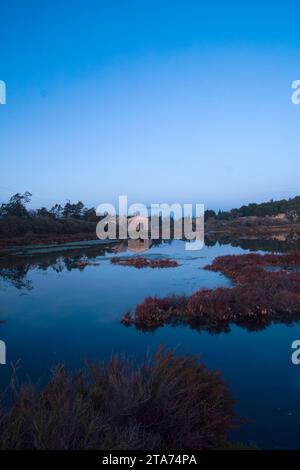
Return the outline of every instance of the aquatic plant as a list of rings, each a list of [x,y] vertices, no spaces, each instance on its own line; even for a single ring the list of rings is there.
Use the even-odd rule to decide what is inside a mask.
[[[211,329],[215,331],[226,331],[229,323],[234,322],[250,329],[264,327],[271,322],[277,321],[290,322],[300,319],[300,273],[295,271],[295,267],[300,266],[300,253],[296,252],[283,255],[269,254],[265,255],[251,254],[234,256],[230,255],[216,258],[211,266],[206,266],[205,270],[220,271],[229,277],[235,282],[235,286],[231,288],[203,289],[185,298],[173,296],[162,299],[154,297],[148,297],[136,307],[134,315],[127,315],[127,324],[133,324],[142,329],[152,329],[167,323],[184,322],[197,329]],[[271,271],[272,267],[280,270]]]
[[[92,262],[88,260],[81,260],[83,261],[78,261],[77,263],[77,267],[81,270],[83,270],[85,267],[90,266],[98,266],[101,264],[97,262]]]
[[[120,265],[125,266],[132,266],[138,268],[144,268],[148,267],[153,268],[164,268],[177,267],[178,263],[174,260],[168,259],[148,259],[144,257],[125,257],[123,258],[119,257],[115,257],[111,258],[111,263]]]
[[[136,307],[135,316],[135,320],[132,316],[130,312],[126,313],[121,320],[124,325],[128,326],[134,323],[146,329],[150,329],[153,326],[161,325],[169,321],[173,314],[178,314],[178,312],[186,307],[186,298],[183,296],[177,296],[173,295],[162,299],[155,297],[146,297],[144,301]]]
[[[224,446],[228,432],[234,423],[233,403],[226,385],[221,381],[219,373],[210,371],[194,357],[180,357],[170,350],[165,352],[161,347],[153,357],[148,356],[140,366],[134,366],[133,361],[115,356],[109,363],[90,364],[86,369],[72,374],[60,365],[54,370],[52,378],[42,391],[31,385],[24,386],[16,392],[13,404],[9,407],[2,405],[0,412],[0,449],[97,449],[126,450],[145,449],[149,450],[186,449],[207,449]]]

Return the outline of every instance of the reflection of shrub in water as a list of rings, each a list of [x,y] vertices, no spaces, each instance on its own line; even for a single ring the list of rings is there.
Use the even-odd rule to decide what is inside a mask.
[[[233,404],[227,388],[221,381],[218,373],[209,371],[194,358],[177,356],[171,351],[165,352],[160,348],[153,358],[147,357],[140,367],[135,367],[130,360],[114,357],[107,366],[102,363],[90,365],[87,370],[71,374],[63,367],[58,367],[44,390],[38,391],[32,386],[26,386],[17,393],[11,408],[0,410],[0,449],[118,449],[122,450],[131,449],[163,450],[172,449],[209,449],[224,445],[229,430],[233,424]]]
[[[0,269],[0,280],[13,286],[19,290],[29,290],[33,289],[33,281],[26,279],[30,271],[35,269],[43,271],[46,271],[50,268],[57,273],[61,273],[65,270],[70,271],[74,269],[84,270],[87,266],[99,266],[99,264],[93,260],[94,254],[90,257],[86,254],[63,255],[63,254],[40,257],[42,258],[32,257],[32,258],[23,256],[13,260],[9,258],[1,260]]]
[[[33,285],[31,281],[26,278],[28,273],[30,269],[30,265],[26,264],[27,265],[13,267],[9,268],[0,268],[0,278],[2,281],[10,284],[19,290],[26,289],[24,290],[29,290],[33,289]]]

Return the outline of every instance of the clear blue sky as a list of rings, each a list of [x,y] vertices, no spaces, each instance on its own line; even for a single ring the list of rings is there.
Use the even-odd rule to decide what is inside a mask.
[[[37,206],[80,199],[90,205],[115,201],[118,194],[128,194],[130,202],[198,202],[215,209],[238,206],[245,202],[287,197],[300,194],[300,157],[299,146],[300,107],[291,104],[291,82],[300,78],[300,3],[295,1],[253,1],[249,2],[217,1],[213,2],[164,0],[143,1],[37,0],[19,1],[1,2],[0,55],[0,78],[7,83],[7,104],[0,107],[0,148],[1,164],[0,201],[15,192],[29,190],[34,194],[33,205]]]

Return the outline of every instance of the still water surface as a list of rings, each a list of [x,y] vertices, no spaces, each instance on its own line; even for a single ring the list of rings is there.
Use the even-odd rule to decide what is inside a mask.
[[[155,351],[160,344],[174,348],[180,353],[200,354],[201,359],[209,368],[220,370],[236,402],[236,411],[246,420],[246,424],[232,434],[232,439],[245,442],[253,442],[263,448],[300,448],[300,368],[291,364],[291,343],[300,337],[300,325],[287,326],[280,324],[272,325],[263,330],[252,332],[233,325],[227,333],[211,334],[207,332],[199,332],[184,326],[166,326],[149,333],[137,331],[134,327],[126,328],[119,323],[123,313],[133,308],[148,295],[164,296],[172,293],[189,294],[199,289],[231,286],[231,281],[221,274],[201,269],[219,255],[249,253],[247,249],[217,243],[213,246],[206,246],[199,252],[185,251],[183,242],[174,241],[152,247],[145,255],[152,258],[167,257],[177,260],[180,266],[176,268],[162,269],[138,269],[110,264],[110,258],[116,254],[95,246],[83,245],[75,251],[55,252],[49,248],[37,255],[19,253],[0,259],[0,319],[6,322],[0,325],[0,338],[6,342],[8,366],[0,366],[0,381],[3,388],[11,375],[10,363],[18,363],[18,376],[42,383],[48,378],[51,367],[60,362],[73,369],[80,367],[85,359],[108,359],[113,353],[125,353],[141,359],[147,351]],[[96,264],[78,269],[78,258],[86,254]],[[122,250],[116,256],[127,256],[133,254]]]

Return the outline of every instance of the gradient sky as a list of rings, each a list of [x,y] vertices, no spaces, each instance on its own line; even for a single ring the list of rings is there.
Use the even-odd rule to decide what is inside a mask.
[[[33,207],[80,199],[89,205],[116,201],[118,194],[128,194],[130,202],[154,203],[161,202],[198,202],[215,209],[236,207],[248,202],[290,197],[300,193],[300,157],[299,146],[300,107],[291,103],[291,82],[300,78],[300,3],[295,1],[207,2],[183,0],[123,1],[68,0],[1,1],[0,56],[0,78],[7,84],[7,104],[0,107],[0,152],[1,164],[0,201],[6,200],[12,193],[28,190],[34,194]]]

